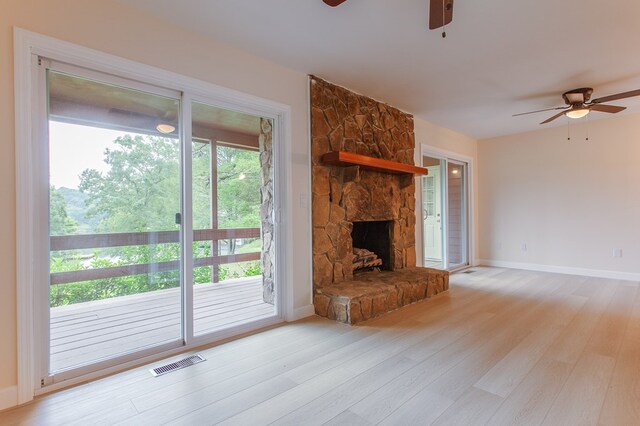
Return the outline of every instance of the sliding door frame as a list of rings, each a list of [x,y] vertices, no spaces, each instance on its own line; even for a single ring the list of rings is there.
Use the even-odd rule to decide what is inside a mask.
[[[420,144],[420,164],[422,164],[422,158],[426,156],[445,161],[441,168],[441,173],[442,177],[441,182],[443,198],[443,210],[442,251],[443,264],[449,269],[448,242],[448,233],[447,235],[449,202],[447,194],[448,172],[448,163],[465,165],[464,188],[465,195],[462,199],[465,200],[466,222],[466,250],[467,264],[459,265],[453,269],[447,270],[455,271],[467,268],[475,265],[475,229],[474,225],[475,221],[474,182],[474,158],[454,152],[433,147],[426,144]],[[420,242],[420,252],[421,254],[419,264],[424,266],[424,235],[423,226],[419,226],[420,230],[417,236]],[[418,192],[417,202],[422,207],[423,197],[422,179],[417,179],[420,190]],[[416,219],[422,224],[422,215]]]
[[[39,137],[35,144],[39,166],[33,173],[37,183],[40,210],[38,216],[41,227],[35,243],[38,251],[39,271],[38,275],[44,279],[34,286],[33,294],[37,308],[32,316],[39,329],[34,335],[35,363],[38,367],[35,386],[42,388],[93,372],[109,368],[153,354],[183,347],[185,343],[185,331],[183,326],[179,335],[161,344],[103,359],[84,365],[50,373],[50,327],[49,285],[45,287],[41,284],[48,281],[50,265],[42,259],[49,259],[50,253],[49,241],[50,233],[47,224],[49,220],[49,209],[42,206],[49,200],[49,194],[43,194],[50,185],[49,177],[50,173],[49,152],[50,141],[48,128],[49,116],[46,105],[49,96],[46,81],[48,70],[71,75],[146,93],[181,101],[183,93],[142,83],[52,60],[39,57],[37,59],[39,84],[37,125],[39,129]],[[180,273],[180,304],[183,313],[188,307],[185,295],[190,287],[184,274]],[[182,223],[179,230],[181,247],[180,268],[181,273],[188,258],[182,256],[183,252],[190,253],[184,249],[186,224]],[[185,161],[184,150],[186,144],[180,143],[179,171],[182,181],[185,167],[190,166],[190,162]],[[191,206],[181,200],[181,215],[186,217]],[[184,115],[181,106],[180,113],[182,117],[179,121],[181,129]],[[185,193],[185,188],[181,187],[181,197],[191,195]],[[49,327],[41,327],[47,323]]]
[[[279,323],[294,315],[292,291],[292,267],[286,255],[292,244],[292,233],[290,227],[292,213],[291,192],[291,108],[287,105],[257,97],[171,72],[14,27],[15,128],[16,166],[16,254],[18,369],[18,405],[32,400],[34,396],[179,353],[202,345]],[[59,383],[49,385],[40,383],[41,365],[36,365],[38,344],[43,332],[35,317],[37,308],[36,283],[48,282],[48,251],[46,257],[42,254],[48,246],[48,204],[43,202],[42,189],[42,173],[36,174],[44,161],[48,161],[47,154],[38,151],[43,135],[41,96],[43,91],[38,56],[107,74],[135,82],[181,92],[183,96],[182,114],[183,168],[185,155],[190,154],[191,126],[185,119],[192,98],[205,99],[214,105],[273,119],[274,126],[274,206],[276,246],[276,288],[278,309],[275,316],[214,333],[193,338],[193,330],[184,329],[184,345],[161,352],[141,352],[117,365],[71,378]],[[182,278],[190,275],[190,255],[184,252]],[[190,206],[183,187],[183,216],[187,219]],[[183,231],[183,250],[190,253],[191,245],[184,245],[193,239]],[[190,185],[190,170],[183,170],[184,185]],[[185,281],[185,289],[192,288],[192,282]]]

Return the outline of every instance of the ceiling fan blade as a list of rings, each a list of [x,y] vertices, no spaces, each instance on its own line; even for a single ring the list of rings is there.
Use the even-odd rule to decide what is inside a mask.
[[[635,90],[616,94],[595,99],[589,104],[597,104],[631,97],[640,96],[640,89]]]
[[[429,29],[436,29],[448,24],[452,21],[453,13],[453,0],[430,0],[429,21]],[[444,14],[442,13],[444,8]]]
[[[545,109],[527,112],[521,113],[516,114],[512,115],[513,117],[518,116],[536,113],[549,111],[558,110],[562,110],[570,108],[570,106],[566,106],[564,107],[558,107]]]
[[[565,111],[564,111],[555,115],[540,123],[541,124],[545,124],[550,122],[564,115],[565,113]]]
[[[622,111],[626,109],[626,107],[615,106],[611,105],[604,105],[596,104],[598,105],[593,105],[589,107],[591,110],[596,111],[610,113],[617,113]]]
[[[347,0],[323,0],[325,4],[326,4],[332,7],[335,7],[341,4]]]

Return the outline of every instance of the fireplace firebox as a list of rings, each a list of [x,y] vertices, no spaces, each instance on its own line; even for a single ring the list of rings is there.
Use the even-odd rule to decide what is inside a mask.
[[[392,232],[392,221],[361,221],[357,222],[353,222],[353,229],[351,235],[353,243],[354,253],[356,248],[369,250],[377,255],[377,258],[382,260],[382,264],[378,268],[382,270],[393,270],[393,263],[391,258],[392,254],[391,242],[393,241]]]

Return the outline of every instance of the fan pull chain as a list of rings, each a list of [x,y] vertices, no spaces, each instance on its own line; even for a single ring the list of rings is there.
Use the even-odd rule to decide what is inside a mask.
[[[586,136],[585,140],[588,141],[589,141],[589,115],[587,115],[586,126]]]
[[[567,117],[567,140],[570,141],[571,139],[570,135],[571,119]]]
[[[446,38],[446,29],[445,10],[445,2],[448,0],[443,0],[442,5],[442,21],[443,25],[442,38]]]

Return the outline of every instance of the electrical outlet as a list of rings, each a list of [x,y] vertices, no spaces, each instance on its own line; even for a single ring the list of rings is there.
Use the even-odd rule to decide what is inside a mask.
[[[622,258],[622,249],[620,248],[614,248],[613,251],[613,257],[616,258]]]
[[[522,243],[520,247],[521,249],[521,251],[526,252],[527,250],[527,245],[526,243]]]

